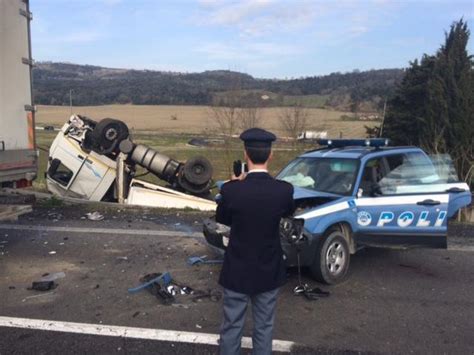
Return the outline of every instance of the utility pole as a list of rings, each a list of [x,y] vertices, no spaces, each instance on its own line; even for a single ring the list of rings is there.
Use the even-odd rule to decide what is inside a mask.
[[[69,91],[70,111],[70,115],[72,115],[72,92],[75,90],[71,89]]]
[[[385,98],[383,110],[382,121],[380,126],[379,135],[378,133],[379,138],[382,137],[383,128],[385,117],[387,101],[387,98]]]

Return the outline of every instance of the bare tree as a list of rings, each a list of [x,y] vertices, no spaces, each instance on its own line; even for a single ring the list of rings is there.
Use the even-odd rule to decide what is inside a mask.
[[[244,130],[255,127],[259,127],[261,123],[262,118],[261,115],[261,111],[259,107],[244,107],[240,108],[238,113],[239,117],[239,129]]]
[[[230,78],[229,86],[229,90],[224,93],[221,93],[214,96],[213,104],[209,109],[209,119],[213,122],[218,134],[224,135],[223,153],[221,157],[224,161],[224,165],[227,167],[229,174],[231,173],[232,161],[236,159],[241,159],[241,150],[236,150],[232,143],[231,137],[235,134],[240,133],[237,131],[259,126],[261,121],[261,112],[257,104],[245,98],[242,90],[240,74]]]
[[[218,132],[226,136],[232,136],[235,132],[238,127],[239,117],[238,107],[234,106],[221,106],[223,107],[216,106],[212,106],[210,109],[211,116],[213,120],[217,125]]]
[[[307,129],[308,123],[307,121],[308,117],[308,111],[303,107],[299,104],[289,107],[282,108],[279,115],[279,120],[281,128],[285,133],[289,137],[296,140],[299,134],[303,132]]]
[[[241,105],[241,100],[240,79],[235,79],[230,82],[230,89],[226,92],[214,97],[213,104],[209,109],[209,117],[214,124],[217,133],[224,136],[224,142],[222,151],[219,151],[219,155],[223,162],[224,169],[229,176],[232,174],[232,164],[233,160],[238,159],[232,146],[232,136],[237,133],[239,128],[240,114],[239,109]]]

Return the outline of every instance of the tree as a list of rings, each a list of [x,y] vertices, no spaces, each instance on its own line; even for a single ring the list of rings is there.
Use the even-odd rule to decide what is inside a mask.
[[[210,111],[212,120],[217,124],[217,128],[219,133],[229,137],[233,135],[238,127],[239,117],[238,111],[238,107],[231,105],[233,106],[211,106]]]
[[[241,107],[238,112],[239,116],[239,128],[243,131],[247,129],[255,127],[259,127],[261,124],[261,111],[259,107]]]
[[[440,48],[435,55],[430,56],[425,54],[419,64],[415,59],[407,71],[394,97],[388,104],[387,113],[383,128],[383,135],[391,138],[393,143],[401,145],[416,145],[433,154],[449,154],[461,179],[473,186],[474,144],[472,139],[474,135],[474,83],[473,58],[466,50],[470,34],[467,24],[462,19],[452,24],[450,30],[445,36],[445,42]]]
[[[370,126],[364,125],[365,131],[366,129],[366,134],[367,138],[379,138],[380,136],[380,126]]]
[[[296,140],[299,134],[303,132],[307,129],[307,125],[308,111],[298,103],[293,106],[282,108],[279,115],[279,120],[281,128],[285,133],[289,137]]]

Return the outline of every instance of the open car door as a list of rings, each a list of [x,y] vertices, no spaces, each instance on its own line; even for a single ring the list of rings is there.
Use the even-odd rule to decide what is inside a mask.
[[[359,194],[355,202],[357,213],[357,223],[356,240],[358,244],[370,246],[399,247],[420,247],[447,248],[447,221],[461,208],[468,205],[471,201],[471,195],[467,183],[459,182],[448,157],[431,159],[421,151],[408,151],[404,153],[396,152],[368,160],[363,168],[359,182]]]

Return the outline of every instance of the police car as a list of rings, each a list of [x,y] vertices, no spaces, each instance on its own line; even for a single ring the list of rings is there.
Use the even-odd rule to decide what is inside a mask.
[[[348,271],[350,256],[362,247],[414,247],[447,248],[447,222],[461,208],[471,204],[471,193],[467,184],[459,181],[448,156],[431,157],[418,147],[389,147],[387,139],[340,140],[319,140],[320,148],[303,154],[292,161],[275,177],[288,182],[294,186],[294,197],[297,208],[294,219],[284,220],[281,225],[282,244],[288,266],[296,266],[299,252],[301,266],[308,266],[315,279],[326,284],[334,284],[343,280]],[[209,219],[204,221],[204,232],[207,242],[213,247],[224,250],[228,242],[229,228]],[[291,222],[304,221],[303,235],[304,241],[296,246],[285,237],[285,230],[291,230]]]

